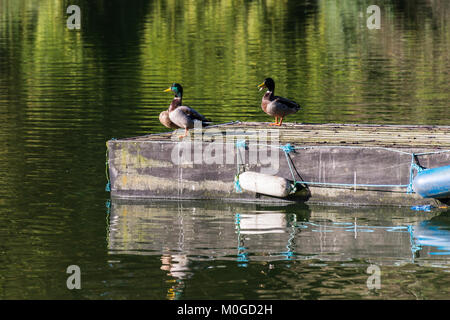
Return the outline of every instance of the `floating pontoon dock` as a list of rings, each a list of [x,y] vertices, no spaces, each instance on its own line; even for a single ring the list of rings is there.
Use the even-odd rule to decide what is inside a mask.
[[[218,199],[222,200],[323,203],[354,205],[392,205],[399,206],[422,205],[441,205],[449,199],[422,198],[414,192],[412,186],[413,179],[419,169],[450,166],[450,126],[376,125],[342,124],[301,124],[285,123],[281,128],[271,126],[267,123],[245,122],[234,122],[190,131],[190,136],[178,141],[179,132],[170,132],[123,139],[112,139],[107,142],[108,188],[113,198],[140,199],[150,198],[171,199]],[[242,189],[238,179],[245,172],[260,172],[288,179],[292,187],[287,197],[275,197]]]

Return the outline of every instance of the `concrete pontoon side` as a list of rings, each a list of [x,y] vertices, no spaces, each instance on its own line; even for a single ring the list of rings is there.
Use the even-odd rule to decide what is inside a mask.
[[[188,140],[176,141],[171,133],[108,141],[108,161],[112,196],[122,198],[222,199],[253,201],[296,201],[314,203],[333,203],[359,205],[406,205],[439,204],[438,200],[422,198],[414,193],[408,194],[405,186],[410,184],[411,162],[411,153],[439,152],[416,157],[415,162],[421,166],[431,168],[450,164],[450,152],[438,153],[450,148],[450,127],[331,125],[288,125],[276,131],[263,123],[240,123],[196,131]],[[238,170],[270,173],[291,180],[298,180],[319,183],[305,185],[296,194],[284,199],[270,197],[249,192],[236,192],[234,180]],[[266,147],[257,139],[262,131],[270,136],[275,132],[277,140],[269,140]],[[278,147],[287,143],[300,148],[287,154],[292,167],[288,163],[285,152]],[[246,140],[246,148],[236,148],[236,141]],[[366,188],[360,185],[379,185]]]

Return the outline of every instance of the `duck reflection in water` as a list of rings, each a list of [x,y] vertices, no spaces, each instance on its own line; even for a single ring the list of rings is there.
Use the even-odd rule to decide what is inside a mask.
[[[166,281],[170,286],[167,291],[167,298],[170,300],[175,300],[181,297],[185,287],[184,279],[191,278],[192,274],[189,270],[188,266],[189,262],[187,255],[175,255],[163,254],[161,257],[161,261],[162,265],[160,269],[168,272],[167,275],[174,278]]]

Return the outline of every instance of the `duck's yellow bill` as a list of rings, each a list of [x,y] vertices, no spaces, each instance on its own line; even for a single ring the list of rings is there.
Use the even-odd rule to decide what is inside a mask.
[[[169,89],[165,89],[164,92],[170,92],[171,90],[171,88],[167,88]]]
[[[264,82],[260,84],[259,83],[258,88],[265,86],[264,85],[266,84]]]

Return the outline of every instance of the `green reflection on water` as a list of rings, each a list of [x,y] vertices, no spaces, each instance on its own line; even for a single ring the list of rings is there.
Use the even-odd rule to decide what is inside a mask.
[[[209,202],[142,202],[112,200],[108,242],[109,254],[118,267],[127,262],[130,256],[160,256],[160,269],[166,274],[167,299],[255,299],[264,298],[281,299],[363,299],[380,298],[391,299],[442,298],[450,296],[448,290],[435,291],[437,287],[445,288],[436,282],[446,277],[449,270],[449,212],[418,213],[414,214],[408,209],[390,208],[355,208],[289,205],[284,206]],[[380,290],[368,290],[366,283],[368,278],[367,269],[371,265],[379,266],[382,272],[382,286]]]
[[[0,298],[166,298],[167,284],[142,281],[150,276],[166,280],[159,257],[125,256],[120,263],[111,262],[106,241],[104,206],[107,195],[104,191],[104,142],[112,137],[124,137],[167,130],[158,123],[158,113],[169,106],[170,97],[161,91],[174,81],[182,83],[185,89],[185,102],[217,122],[236,120],[270,121],[259,107],[261,96],[256,87],[267,75],[276,79],[278,94],[294,99],[304,107],[300,112],[289,117],[287,121],[310,122],[400,123],[448,125],[449,89],[450,2],[446,1],[378,1],[382,11],[381,30],[367,30],[365,9],[372,1],[137,1],[100,1],[0,0]],[[222,283],[234,283],[224,296],[237,297],[288,297],[315,298],[327,296],[322,280],[336,273],[342,284],[358,286],[353,277],[364,279],[361,269],[329,270],[294,262],[290,270],[281,261],[276,276],[262,278],[268,264],[263,267],[250,263],[247,271],[237,268],[234,261],[222,264],[233,270]],[[446,273],[435,268],[413,265],[422,291],[417,297],[440,297]],[[67,292],[65,267],[78,262],[86,276],[83,292]],[[202,291],[201,284],[216,274],[196,271],[193,297],[219,297],[222,293],[215,286]],[[396,279],[396,267],[389,275],[399,284],[387,297],[415,297],[410,288],[417,278]],[[82,29],[77,31],[66,29],[66,10],[69,4],[78,4],[82,11]],[[295,286],[303,286],[301,279],[308,276],[308,289],[298,296],[283,288],[283,276],[293,280]],[[244,291],[239,281],[252,281],[266,287]],[[346,297],[353,297],[356,291],[338,286]],[[199,271],[210,266],[200,263],[196,267]],[[253,280],[245,280],[250,270]],[[360,292],[355,297],[367,297]]]

